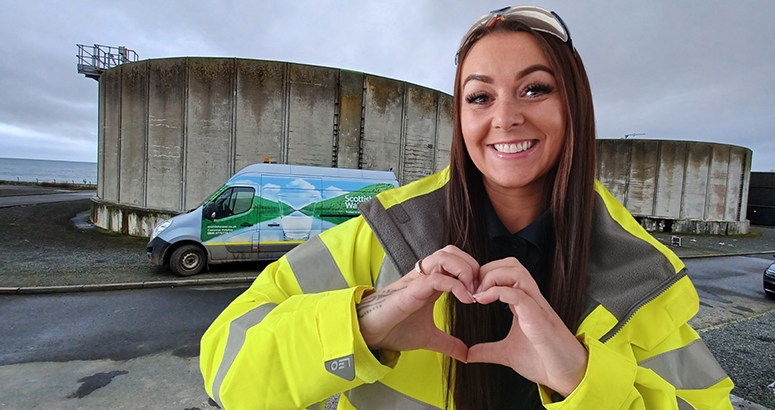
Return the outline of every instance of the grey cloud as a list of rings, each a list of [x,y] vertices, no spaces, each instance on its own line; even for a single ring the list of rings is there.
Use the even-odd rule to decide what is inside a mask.
[[[117,1],[77,0],[69,3],[15,2],[4,4],[0,22],[0,89],[0,124],[12,125],[40,134],[59,136],[61,145],[45,152],[66,160],[86,149],[96,152],[97,83],[76,74],[75,43],[123,45],[136,50],[142,58],[194,55],[268,59],[345,68],[396,78],[451,93],[455,71],[454,56],[462,35],[480,15],[504,5],[496,1],[337,1],[259,2]],[[775,159],[771,138],[775,123],[770,112],[775,105],[775,42],[770,38],[774,29],[775,1],[761,0],[728,3],[693,0],[677,2],[665,0],[636,3],[598,0],[581,2],[547,1],[541,4],[562,14],[585,63],[592,85],[600,137],[619,137],[627,132],[647,132],[647,138],[702,140],[738,144],[755,149],[753,169],[771,169]],[[0,150],[24,157],[24,138],[0,134]],[[35,141],[29,141],[30,152],[46,148]],[[85,149],[79,141],[91,142]]]

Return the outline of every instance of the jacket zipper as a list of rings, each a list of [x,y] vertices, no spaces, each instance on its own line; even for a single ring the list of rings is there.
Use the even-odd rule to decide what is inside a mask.
[[[600,339],[601,343],[606,343],[620,332],[623,327],[627,324],[638,310],[664,293],[680,280],[687,275],[687,271],[684,267],[679,273],[677,273],[666,282],[650,294],[643,298],[630,309],[624,319],[618,323],[615,327],[610,330]]]

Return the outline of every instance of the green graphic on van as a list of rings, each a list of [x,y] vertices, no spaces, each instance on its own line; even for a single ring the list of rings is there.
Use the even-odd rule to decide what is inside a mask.
[[[256,196],[255,200],[257,203],[256,205],[259,210],[257,221],[258,224],[293,212],[293,207],[282,202],[271,201],[260,196]]]
[[[354,216],[358,216],[359,212],[357,208],[358,204],[369,200],[375,196],[380,192],[393,187],[393,185],[384,183],[377,183],[362,188],[352,192],[311,204],[304,208],[302,212],[323,220],[327,220],[335,224],[339,224]]]
[[[303,241],[333,226],[359,215],[358,204],[369,200],[380,192],[395,187],[389,183],[368,183],[360,181],[327,180],[314,178],[258,177],[246,176],[238,181],[230,181],[233,185],[222,190],[204,205],[201,236],[204,243],[230,246],[233,252],[239,248],[249,253],[257,224],[261,229],[260,242]]]

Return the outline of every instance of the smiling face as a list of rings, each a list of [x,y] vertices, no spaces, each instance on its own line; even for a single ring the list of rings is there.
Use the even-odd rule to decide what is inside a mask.
[[[517,193],[525,189],[542,190],[544,177],[557,163],[565,138],[565,119],[563,101],[549,63],[537,41],[531,34],[523,32],[499,32],[482,37],[471,49],[462,63],[459,90],[461,96],[460,119],[462,132],[467,150],[473,162],[482,174],[487,192]]]

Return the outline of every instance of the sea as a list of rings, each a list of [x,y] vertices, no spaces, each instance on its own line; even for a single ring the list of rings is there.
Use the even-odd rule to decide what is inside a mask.
[[[49,160],[26,159],[10,158],[0,158],[0,180],[8,181],[31,182],[52,182],[86,184],[97,184],[97,162],[84,162]]]

